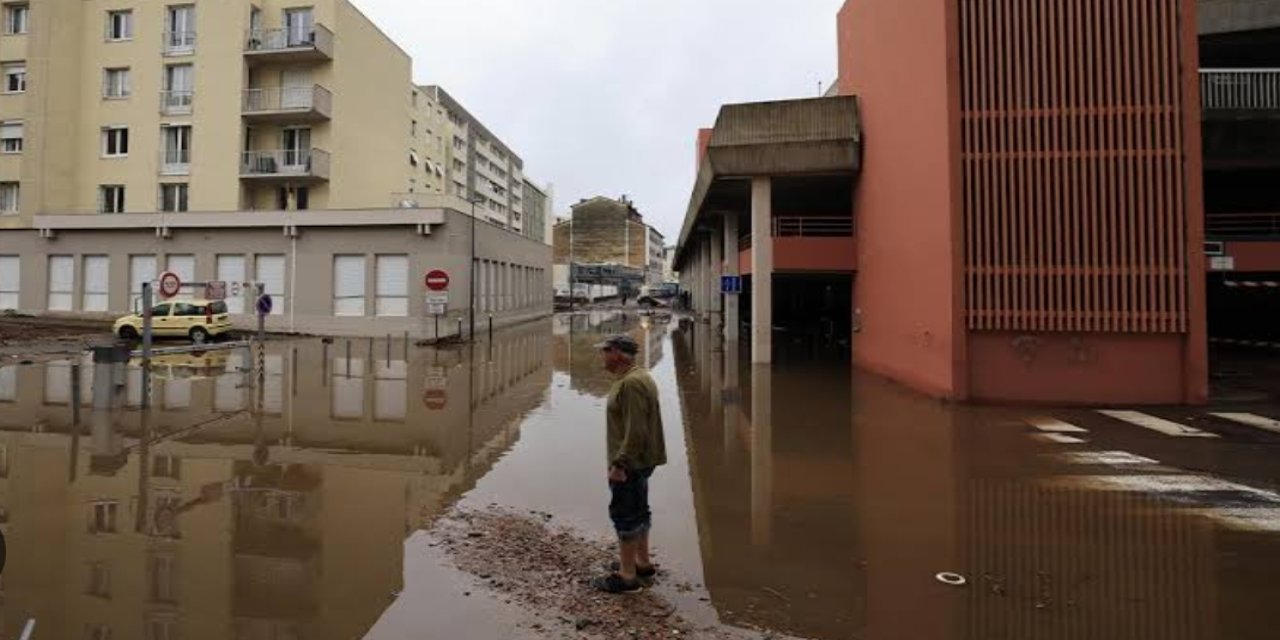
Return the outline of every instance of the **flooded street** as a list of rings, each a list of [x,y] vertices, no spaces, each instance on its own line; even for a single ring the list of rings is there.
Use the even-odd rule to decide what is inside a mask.
[[[661,390],[669,461],[652,479],[655,560],[666,570],[656,591],[690,622],[816,639],[1274,638],[1280,593],[1280,428],[1245,424],[1240,415],[1276,415],[1273,407],[1084,410],[1019,407],[959,407],[922,398],[879,379],[854,373],[835,350],[779,346],[774,368],[751,367],[741,347],[714,343],[706,326],[669,316],[635,316],[612,311],[568,315],[498,333],[493,342],[449,349],[419,348],[394,340],[271,341],[263,359],[262,413],[254,412],[254,354],[243,351],[163,356],[154,362],[152,409],[142,411],[142,369],[96,376],[92,362],[55,362],[0,367],[0,523],[9,547],[3,575],[2,638],[16,638],[35,619],[34,639],[237,640],[597,637],[561,610],[531,610],[457,566],[437,531],[460,511],[533,512],[593,543],[608,541],[604,406],[611,381],[592,346],[603,335],[626,332],[636,338]],[[110,380],[123,408],[94,410],[94,382]],[[964,577],[962,587],[942,583],[942,571]]]

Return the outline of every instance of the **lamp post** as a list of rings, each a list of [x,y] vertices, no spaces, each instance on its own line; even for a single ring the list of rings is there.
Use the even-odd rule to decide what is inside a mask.
[[[476,270],[477,247],[476,234],[477,230],[476,219],[476,204],[482,201],[476,193],[472,192],[468,200],[471,206],[471,227],[470,234],[471,238],[469,278],[470,288],[469,313],[469,322],[470,328],[468,339],[474,341],[475,329],[475,321],[477,298]]]

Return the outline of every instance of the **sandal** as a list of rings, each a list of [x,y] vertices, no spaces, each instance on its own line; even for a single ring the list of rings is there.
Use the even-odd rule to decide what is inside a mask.
[[[655,577],[658,570],[656,565],[652,565],[648,567],[643,567],[637,564],[636,567],[636,572],[637,578],[646,579],[651,579]],[[609,571],[616,572],[620,571],[620,563],[615,560],[608,564],[605,568]]]

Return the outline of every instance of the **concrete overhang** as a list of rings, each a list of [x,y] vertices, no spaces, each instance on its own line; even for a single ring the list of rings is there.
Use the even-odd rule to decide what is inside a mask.
[[[158,236],[167,236],[172,229],[226,229],[279,228],[291,236],[304,228],[402,226],[415,228],[420,235],[430,235],[432,226],[445,224],[446,208],[414,208],[407,209],[329,210],[153,213],[99,214],[50,214],[34,216],[32,227],[39,230],[43,236],[50,237],[60,231],[155,229]]]
[[[676,271],[682,266],[690,236],[696,229],[700,217],[709,212],[724,209],[738,209],[749,203],[749,178],[761,176],[855,174],[860,170],[861,132],[857,98],[852,95],[820,98],[728,105],[721,108],[700,166],[677,245],[674,263]]]
[[[1199,0],[1197,4],[1197,27],[1200,35],[1207,35],[1280,28],[1280,0]]]

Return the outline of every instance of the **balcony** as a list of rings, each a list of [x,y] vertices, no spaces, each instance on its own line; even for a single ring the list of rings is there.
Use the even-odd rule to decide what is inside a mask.
[[[250,64],[261,63],[327,62],[333,59],[333,34],[326,26],[316,24],[309,32],[293,28],[264,29],[250,30],[246,33],[244,54]]]
[[[196,41],[196,31],[166,31],[163,35],[163,55],[168,56],[173,56],[190,55],[194,53]]]
[[[167,116],[184,115],[189,115],[193,112],[194,91],[188,90],[168,90],[160,92],[160,113]]]
[[[1207,119],[1231,119],[1280,118],[1280,69],[1261,69],[1201,69],[1200,74],[1203,115]]]
[[[773,258],[775,271],[848,272],[857,270],[857,244],[852,217],[816,216],[774,217],[772,221]],[[739,257],[740,273],[751,274],[752,234],[747,234],[739,239],[740,252]]]
[[[264,123],[297,123],[326,121],[331,118],[332,94],[328,89],[318,85],[313,86],[246,89],[243,94],[243,117],[246,121]]]
[[[309,150],[248,151],[243,153],[240,172],[242,179],[258,181],[286,181],[298,183],[321,182],[329,180],[330,164],[329,152],[314,148]]]

